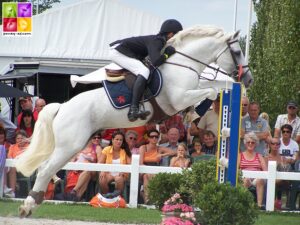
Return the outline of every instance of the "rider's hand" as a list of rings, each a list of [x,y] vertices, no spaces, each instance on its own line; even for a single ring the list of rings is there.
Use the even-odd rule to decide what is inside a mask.
[[[167,47],[166,48],[164,54],[165,54],[169,57],[175,53],[176,51],[174,47],[170,46],[169,46]]]

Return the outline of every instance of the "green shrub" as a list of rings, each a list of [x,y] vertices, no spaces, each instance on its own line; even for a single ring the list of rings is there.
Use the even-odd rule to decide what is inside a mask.
[[[183,175],[178,173],[177,174],[165,173],[159,173],[153,178],[149,181],[148,188],[149,197],[150,203],[154,204],[159,209],[163,206],[164,202],[174,194],[176,193],[179,188],[180,184],[181,184],[183,179]]]
[[[192,200],[203,188],[203,186],[209,183],[217,181],[216,180],[216,159],[212,159],[210,160],[205,160],[199,161],[193,164],[191,168],[191,170],[184,170],[182,174],[184,178],[180,186],[179,191],[181,193],[187,193],[191,198]]]
[[[203,225],[250,225],[254,224],[256,219],[258,215],[258,211],[252,195],[247,189],[239,185],[236,187],[232,187],[229,183],[225,184],[219,184],[216,182],[211,183],[204,184],[202,191],[198,193],[194,200],[194,206],[201,209],[199,222]]]

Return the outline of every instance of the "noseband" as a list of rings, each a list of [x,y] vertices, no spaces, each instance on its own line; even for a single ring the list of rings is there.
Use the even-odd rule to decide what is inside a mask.
[[[220,56],[224,53],[229,49],[232,57],[235,64],[235,69],[230,73],[220,70],[220,68],[216,68],[208,64],[190,56],[178,51],[175,52],[191,60],[206,66],[207,67],[217,72],[213,75],[213,79],[211,79],[204,77],[195,69],[189,66],[183,65],[178,63],[170,62],[165,62],[165,63],[182,67],[189,69],[193,71],[197,74],[199,79],[203,79],[211,81],[215,80],[217,75],[219,72],[223,74],[231,77],[235,79],[236,80],[240,81],[245,74],[249,71],[249,67],[247,63],[247,65],[242,65],[238,63],[237,59],[238,53],[237,53],[232,49],[231,45],[236,42],[238,42],[237,38],[236,40],[228,41],[226,46],[218,53],[216,58],[214,62],[216,62]],[[246,72],[244,69],[247,68]]]

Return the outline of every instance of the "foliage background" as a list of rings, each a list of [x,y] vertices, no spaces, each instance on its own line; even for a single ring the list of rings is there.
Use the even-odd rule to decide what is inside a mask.
[[[250,47],[250,58],[249,62],[255,81],[249,92],[250,100],[258,101],[261,105],[261,112],[267,112],[270,117],[270,125],[273,129],[278,114],[282,114],[286,113],[286,105],[288,101],[293,99],[299,103],[300,97],[300,0],[261,0],[259,1],[254,1],[254,7],[257,17],[257,21],[252,28]]]

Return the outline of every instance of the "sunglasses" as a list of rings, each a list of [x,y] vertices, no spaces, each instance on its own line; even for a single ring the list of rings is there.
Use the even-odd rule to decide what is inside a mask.
[[[293,106],[289,106],[288,109],[293,109],[293,110],[297,108]]]
[[[98,136],[96,136],[91,139],[96,139],[100,140],[102,138]]]
[[[243,107],[247,107],[249,105],[247,104],[242,104]]]
[[[280,146],[280,142],[271,142],[272,145],[275,145]]]
[[[154,138],[158,139],[160,137],[157,135],[149,135],[149,138]]]
[[[256,144],[256,142],[251,141],[249,141],[245,143],[249,144]]]
[[[291,133],[291,131],[287,130],[283,130],[282,133]]]
[[[137,138],[133,137],[129,137],[130,140],[137,140]]]

